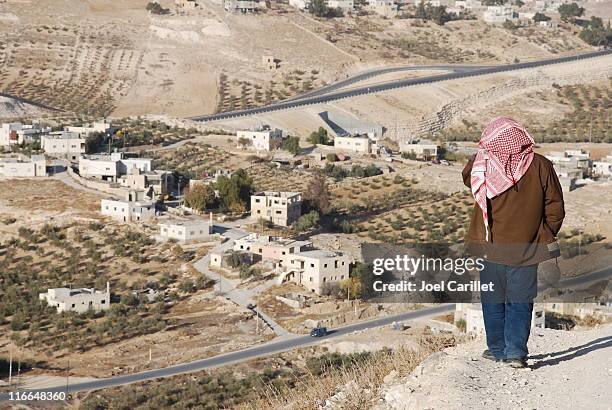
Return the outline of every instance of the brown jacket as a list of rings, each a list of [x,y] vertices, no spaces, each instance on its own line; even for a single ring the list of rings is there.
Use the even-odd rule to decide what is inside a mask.
[[[515,186],[491,200],[487,199],[490,232],[488,244],[485,240],[485,228],[481,209],[475,204],[466,243],[467,252],[493,262],[514,266],[521,266],[535,264],[551,258],[547,244],[555,242],[556,236],[560,229],[565,215],[562,190],[552,164],[549,160],[536,153],[532,162],[527,171]],[[462,173],[465,186],[470,187],[470,182],[473,159],[468,162]]]

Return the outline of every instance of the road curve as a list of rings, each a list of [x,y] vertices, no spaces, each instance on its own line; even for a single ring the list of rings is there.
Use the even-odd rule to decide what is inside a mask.
[[[267,113],[310,105],[326,103],[353,97],[412,86],[490,74],[505,72],[576,61],[608,55],[612,53],[612,49],[605,49],[596,51],[569,56],[554,58],[522,63],[482,67],[462,66],[471,68],[443,74],[423,77],[392,81],[375,85],[358,87],[350,90],[330,92],[326,91],[321,95],[316,94],[316,90],[309,96],[302,95],[291,100],[287,100],[261,107],[247,109],[208,115],[198,116],[187,118],[192,121],[207,122],[237,118]]]
[[[69,385],[67,390],[65,386],[43,389],[26,390],[30,392],[64,392],[71,393],[109,388],[149,380],[205,370],[245,361],[274,354],[317,343],[322,340],[338,337],[356,331],[388,325],[396,321],[403,321],[437,315],[454,310],[454,304],[443,304],[433,307],[370,320],[334,329],[328,336],[321,338],[313,338],[308,335],[298,335],[282,338],[241,350],[191,362],[142,372],[129,374]],[[3,392],[0,396],[0,403],[8,401],[10,396]]]
[[[210,369],[246,361],[314,344],[322,339],[316,339],[306,335],[290,335],[292,336],[275,339],[269,342],[244,349],[204,359],[157,369],[69,385],[68,389],[64,386],[44,389],[26,390],[30,392],[66,392],[71,393],[103,389],[149,380]],[[434,316],[454,310],[454,304],[441,304],[433,307],[374,319],[349,325],[332,330],[330,334],[323,339],[329,339],[345,335],[352,332],[388,325],[396,321],[405,321]],[[560,281],[559,287],[576,289],[580,285],[587,285],[597,281],[612,279],[612,266],[604,269],[575,277],[565,278]],[[0,403],[8,401],[9,397],[8,393],[0,393]]]

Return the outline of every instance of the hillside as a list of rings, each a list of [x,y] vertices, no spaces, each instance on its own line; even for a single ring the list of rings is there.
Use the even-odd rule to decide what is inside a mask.
[[[454,409],[463,408],[480,409],[503,408],[556,409],[566,408],[579,409],[608,409],[612,399],[610,387],[610,355],[612,347],[612,325],[608,324],[595,328],[581,331],[535,330],[530,340],[530,369],[517,370],[480,358],[484,345],[482,338],[444,350],[429,357],[408,377],[398,382],[387,384],[383,389],[378,409]]]

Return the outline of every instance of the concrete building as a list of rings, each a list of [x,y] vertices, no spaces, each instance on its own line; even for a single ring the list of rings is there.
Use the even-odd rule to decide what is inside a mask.
[[[266,55],[262,56],[262,64],[267,70],[272,71],[276,71],[279,67],[279,63],[281,61],[277,59],[273,56],[269,55]]]
[[[200,179],[189,179],[189,186],[190,188],[198,184],[203,184],[208,185],[216,182],[220,176],[231,177],[233,171],[226,169],[217,169],[214,173],[210,173],[206,172],[202,174]]]
[[[119,184],[123,187],[136,190],[141,190],[145,191],[145,195],[151,198],[166,195],[170,193],[170,188],[174,183],[174,177],[171,172],[160,170],[155,170],[148,172],[143,171],[137,168],[133,168],[125,175],[121,176],[118,180]]]
[[[454,318],[455,325],[460,319],[465,321],[466,332],[469,332],[477,334],[484,333],[484,324],[482,306],[480,303],[457,303]],[[545,312],[544,305],[536,302],[533,309],[531,327],[534,328],[545,328]]]
[[[321,294],[327,291],[327,287],[335,283],[338,283],[349,278],[351,259],[347,256],[339,252],[322,250],[307,250],[295,254],[289,257],[287,263],[286,272],[283,276],[284,280],[297,283],[305,287],[314,293]]]
[[[155,215],[155,203],[145,198],[145,194],[144,191],[132,190],[127,190],[124,199],[101,199],[101,211],[102,215],[108,216],[122,222],[143,221],[152,219]]]
[[[399,148],[400,152],[405,153],[411,153],[415,155],[417,159],[430,160],[437,158],[437,151],[438,147],[436,143],[428,140],[420,140],[404,140],[400,141]]]
[[[9,148],[13,145],[18,144],[29,144],[40,140],[41,136],[51,132],[51,127],[44,127],[38,124],[33,124],[29,125],[20,123],[3,123],[0,129],[0,147]]]
[[[514,12],[513,8],[511,6],[501,5],[499,6],[488,6],[486,11],[483,12],[483,20],[488,23],[496,24],[499,23],[503,23],[508,20],[512,21],[517,18],[518,18],[518,14]]]
[[[198,219],[176,220],[166,221],[158,223],[160,230],[159,236],[163,239],[173,239],[181,243],[185,244],[202,241],[210,240],[210,236],[213,234],[213,228],[212,213],[209,219]]]
[[[592,166],[592,172],[594,176],[599,177],[608,177],[612,176],[612,155],[609,155],[604,158],[598,161],[593,161]]]
[[[266,5],[262,6],[258,0],[223,0],[223,6],[225,11],[233,13],[253,13],[258,11]]]
[[[0,176],[11,177],[42,177],[47,176],[46,169],[46,160],[44,155],[34,155],[30,157],[20,155],[16,157],[0,158]]]
[[[58,312],[64,312],[69,311],[79,313],[84,313],[91,309],[97,312],[110,309],[110,287],[108,281],[106,291],[99,291],[92,288],[68,289],[70,288],[54,288],[50,289],[45,293],[39,293],[39,300],[45,300],[49,306],[56,307]]]
[[[252,130],[243,130],[237,132],[237,139],[238,147],[244,146],[244,147],[258,151],[271,151],[275,145],[275,141],[279,143],[283,136],[282,130],[278,129],[273,129],[267,125],[263,125]]]
[[[338,9],[345,13],[349,13],[353,12],[355,7],[354,2],[354,0],[327,0],[326,3],[327,7],[333,9]]]
[[[124,153],[115,152],[108,155],[82,155],[79,159],[79,172],[80,176],[88,178],[94,178],[108,181],[117,182],[120,176],[128,174],[134,170],[137,170],[144,173],[152,171],[152,158],[142,158],[126,157]]]
[[[41,136],[41,147],[45,153],[51,156],[66,159],[75,163],[86,150],[86,138],[77,133],[64,131],[62,132],[55,132]]]
[[[93,124],[81,126],[71,126],[65,127],[65,131],[70,132],[77,133],[83,136],[87,136],[94,133],[102,133],[107,134],[112,131],[112,127],[111,123],[103,122],[94,122]]]
[[[308,241],[301,241],[266,235],[260,235],[253,233],[247,236],[234,240],[233,251],[250,252],[260,257],[262,261],[269,261],[275,263],[278,267],[286,266],[287,260],[291,255],[307,250],[312,248],[312,243]]]
[[[253,194],[251,197],[251,218],[256,221],[263,219],[271,222],[275,225],[287,227],[297,220],[301,215],[301,197],[300,193],[290,192],[277,192],[266,191]]]
[[[336,152],[343,152],[347,151],[352,152],[363,154],[370,154],[373,150],[371,141],[367,135],[355,135],[353,136],[344,136],[342,137],[338,136],[334,137],[334,148]]]
[[[308,10],[312,1],[310,0],[289,0],[289,5],[298,9],[303,10]]]
[[[392,18],[397,16],[399,11],[398,5],[392,0],[367,0],[367,5],[365,8],[370,11],[387,18]]]
[[[177,8],[179,8],[187,10],[193,10],[198,8],[199,4],[197,0],[175,0],[175,4]]]

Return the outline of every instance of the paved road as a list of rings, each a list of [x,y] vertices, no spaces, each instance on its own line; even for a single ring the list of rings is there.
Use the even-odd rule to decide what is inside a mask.
[[[251,304],[255,305],[255,297],[261,292],[269,288],[275,284],[275,280],[272,279],[252,289],[238,289],[241,281],[237,279],[229,279],[210,270],[209,266],[211,257],[211,253],[219,253],[231,249],[234,243],[234,240],[248,235],[250,233],[237,227],[242,221],[237,221],[230,224],[215,223],[215,229],[220,230],[223,235],[230,240],[220,244],[214,248],[205,256],[193,264],[194,268],[204,275],[216,282],[213,289],[213,294],[220,294],[236,304],[244,308]],[[255,308],[250,310],[263,322],[262,326],[267,326],[276,333],[277,336],[284,337],[292,335],[271,317],[261,310]]]
[[[253,347],[187,363],[153,370],[101,379],[93,381],[69,385],[67,390],[65,386],[43,389],[47,392],[60,392],[65,391],[69,393],[96,390],[134,383],[153,379],[162,378],[225,366],[279,353],[301,347],[314,344],[320,341],[343,336],[352,332],[388,325],[397,321],[406,321],[434,316],[454,310],[454,304],[444,304],[428,308],[375,319],[338,328],[332,331],[328,336],[321,338],[313,338],[307,335],[293,335],[289,337],[278,339]],[[8,401],[8,394],[4,393],[0,395],[0,403]],[[35,392],[41,390],[29,390]]]
[[[357,87],[350,90],[331,92],[324,90],[322,95],[318,95],[316,90],[309,96],[303,96],[290,100],[283,101],[262,107],[234,111],[188,118],[195,121],[206,122],[237,118],[311,105],[326,103],[353,97],[417,85],[428,84],[443,81],[511,71],[542,66],[582,60],[612,54],[612,49],[606,49],[597,51],[570,56],[554,58],[530,62],[492,66],[477,67],[467,66],[461,66],[465,69],[437,75],[392,81],[376,85]]]
[[[322,339],[315,339],[308,336],[290,334],[284,337],[275,339],[269,342],[245,349],[191,362],[153,370],[70,385],[67,389],[69,393],[84,391],[96,390],[159,378],[162,378],[214,368],[246,361],[261,357],[267,356],[316,343]],[[374,319],[349,325],[335,329],[323,339],[328,339],[345,335],[357,331],[388,325],[394,322],[405,321],[439,315],[454,310],[454,304],[442,304],[432,307]],[[560,287],[572,287],[582,284],[586,284],[601,280],[610,279],[612,275],[612,267],[574,278],[561,279]],[[57,392],[66,391],[66,386],[43,390]],[[0,403],[8,401],[8,395],[4,392],[0,397]]]

